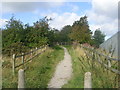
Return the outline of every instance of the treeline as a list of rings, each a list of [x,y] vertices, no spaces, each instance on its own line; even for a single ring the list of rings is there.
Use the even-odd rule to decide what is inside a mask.
[[[80,20],[74,22],[72,26],[68,25],[63,27],[60,31],[55,29],[56,33],[57,41],[60,42],[74,42],[79,43],[81,44],[86,43],[95,47],[98,48],[100,44],[104,42],[105,38],[105,35],[99,30],[101,29],[95,29],[97,30],[93,33],[89,28],[89,25],[87,20],[87,16],[83,16],[85,17],[81,17]]]
[[[24,25],[22,21],[15,19],[13,16],[8,22],[7,20],[6,28],[2,30],[2,44],[3,44],[2,48],[3,54],[5,54],[12,55],[10,54],[15,53],[17,54],[23,52],[25,52],[32,48],[39,47],[43,45],[48,44],[52,45],[52,43],[54,39],[54,31],[50,29],[48,22],[49,21],[52,19],[47,19],[47,17],[44,18],[37,21],[33,24],[33,26],[28,25],[30,24],[26,24]]]
[[[80,20],[74,22],[72,26],[68,25],[63,27],[61,30],[53,29],[50,27],[48,22],[52,20],[51,18],[49,19],[46,17],[40,19],[34,23],[33,22],[33,26],[28,25],[30,24],[25,24],[25,25],[19,20],[18,20],[13,16],[7,23],[4,29],[2,29],[2,48],[3,54],[12,55],[14,53],[18,54],[19,53],[29,51],[29,49],[42,46],[42,45],[49,44],[50,46],[54,46],[55,43],[64,42],[73,42],[83,43],[87,43],[94,46],[99,47],[99,46],[103,41],[104,43],[104,39],[105,35],[99,30],[96,30],[94,34],[95,35],[92,35],[92,31],[89,28],[88,21],[86,16],[80,18]]]

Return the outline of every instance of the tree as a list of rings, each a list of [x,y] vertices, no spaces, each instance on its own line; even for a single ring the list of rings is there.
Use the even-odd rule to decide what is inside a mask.
[[[10,53],[13,49],[14,51],[15,46],[17,49],[15,50],[19,52],[21,50],[19,49],[18,48],[18,47],[22,49],[23,46],[24,48],[24,39],[25,39],[24,35],[24,31],[23,24],[20,20],[16,20],[13,15],[9,21],[7,21],[6,27],[3,31],[2,29],[2,41],[3,51],[7,51],[5,52]],[[19,44],[20,42],[21,44],[22,45]]]
[[[90,43],[91,39],[92,32],[91,31],[89,28],[88,21],[87,20],[87,16],[83,16],[85,17],[81,17],[80,20],[74,22],[72,26],[72,31],[70,35],[70,37],[71,39],[80,43]]]
[[[3,53],[10,54],[12,52],[17,54],[18,53],[24,52],[30,49],[30,48],[39,47],[42,45],[48,44],[52,44],[52,43],[54,39],[54,35],[53,31],[50,30],[48,21],[52,19],[47,19],[47,17],[42,18],[35,22],[33,26],[29,26],[29,24],[25,24],[25,25],[19,20],[15,19],[13,15],[9,21],[7,21],[6,27],[3,31],[2,29],[2,35]]]
[[[52,20],[51,18],[49,19],[46,17],[45,17],[41,19],[40,18],[38,22],[37,20],[34,24],[33,29],[35,30],[32,31],[32,35],[31,39],[33,39],[32,42],[34,42],[34,46],[36,44],[38,46],[43,45],[49,43],[50,45],[51,36],[52,32],[50,31],[49,24],[48,22]]]
[[[14,17],[14,16],[8,21],[7,22],[6,27],[2,32],[3,46],[4,47],[6,47],[12,44],[12,43],[21,42],[24,38],[23,24],[20,20],[16,20]]]
[[[57,29],[53,28],[54,34],[54,42],[56,43],[57,42],[61,42],[61,40],[60,31]]]
[[[94,44],[96,47],[99,47],[100,44],[104,42],[105,38],[105,35],[99,30],[101,29],[96,29],[96,32],[95,30],[93,38]]]
[[[63,27],[60,33],[62,43],[63,42],[70,42],[70,38],[69,35],[71,31],[72,27],[69,25],[67,25]]]

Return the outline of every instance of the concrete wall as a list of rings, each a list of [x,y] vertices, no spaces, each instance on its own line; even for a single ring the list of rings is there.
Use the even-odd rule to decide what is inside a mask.
[[[118,44],[119,41],[120,43],[119,35],[120,37],[120,32],[118,32],[110,38],[100,45],[100,48],[102,48],[109,52],[114,51],[113,55],[116,57],[120,56],[119,55],[118,50],[118,48],[120,48]]]

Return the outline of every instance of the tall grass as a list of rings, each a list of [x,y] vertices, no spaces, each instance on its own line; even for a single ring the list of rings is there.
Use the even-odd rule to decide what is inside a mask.
[[[84,76],[85,72],[91,72],[92,76],[92,88],[118,88],[118,76],[117,74],[112,72],[108,70],[102,65],[97,61],[98,58],[96,54],[89,51],[83,48],[78,46],[77,48],[73,48],[72,46],[66,46],[69,52],[72,57],[73,69],[73,75],[71,79],[68,83],[69,84],[67,84],[62,87],[67,88],[84,88]],[[100,57],[100,59],[103,59],[102,62],[103,60],[104,62],[104,58],[102,57]]]
[[[17,81],[18,75],[18,73],[17,75],[19,69],[22,68],[26,69],[25,70],[25,85],[26,83],[25,87],[28,88],[46,88],[48,83],[53,75],[55,70],[55,68],[58,62],[63,59],[64,53],[63,49],[59,48],[61,47],[56,46],[53,48],[48,48],[48,50],[42,54],[34,58],[32,61],[25,64],[24,67],[22,66],[17,69],[16,68],[16,73],[14,77],[12,74],[12,72],[11,63],[10,66],[5,67],[4,66],[2,75],[3,77],[3,83],[2,87],[5,88],[17,88],[18,80]],[[6,61],[7,63],[7,60]]]

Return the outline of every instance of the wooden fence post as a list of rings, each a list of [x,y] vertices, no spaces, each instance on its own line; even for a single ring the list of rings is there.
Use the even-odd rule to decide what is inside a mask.
[[[43,52],[45,47],[43,44]]]
[[[32,48],[31,50],[31,59],[33,55],[33,53]]]
[[[110,68],[111,67],[111,63],[109,59],[108,61],[108,67]]]
[[[22,63],[24,66],[24,53],[22,53]]]
[[[45,49],[46,51],[46,47],[47,47],[45,44]]]
[[[87,88],[91,89],[92,87],[92,86],[91,73],[92,72],[87,72],[85,73],[84,82],[84,90],[89,89]]]
[[[108,63],[107,61],[107,67],[110,68],[111,67],[111,63],[109,59],[107,59]],[[110,70],[108,68],[107,70],[107,74],[110,74]]]
[[[38,53],[37,47],[36,46],[36,56]]]
[[[41,52],[43,52],[43,46],[41,49]]]
[[[21,68],[18,72],[18,90],[22,90],[21,89],[25,88],[25,83],[24,70],[22,69]]]
[[[15,63],[16,55],[14,53],[12,58],[13,60],[13,67],[12,65],[13,72],[13,76],[15,73]]]

